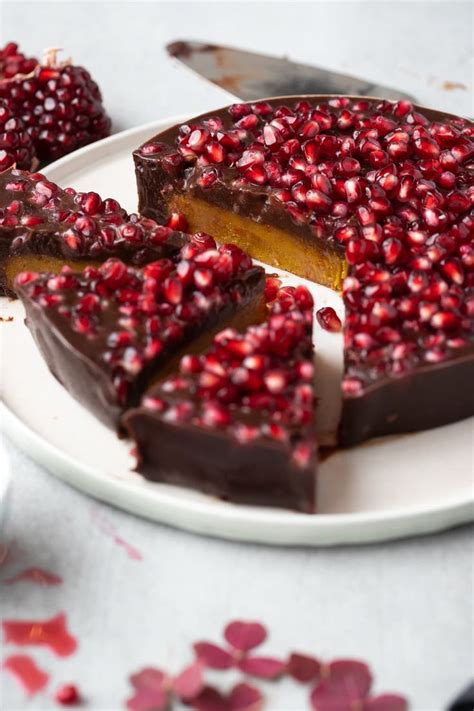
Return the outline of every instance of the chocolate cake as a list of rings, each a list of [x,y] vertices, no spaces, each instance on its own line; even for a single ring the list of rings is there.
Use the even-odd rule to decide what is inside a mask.
[[[253,265],[251,259],[236,246],[222,246],[218,250],[212,237],[200,234],[191,236],[189,243],[182,248],[177,261],[162,259],[135,270],[116,258],[108,260],[98,267],[88,266],[80,273],[73,273],[67,266],[58,274],[23,272],[16,279],[15,288],[25,307],[27,324],[51,371],[71,394],[108,426],[118,428],[122,413],[139,402],[142,392],[156,378],[163,377],[181,355],[206,346],[216,332],[229,324],[241,328],[264,319],[264,270]]]
[[[186,235],[156,224],[153,220],[129,214],[113,199],[102,200],[96,192],[79,193],[70,188],[63,190],[40,174],[12,169],[0,174],[0,294],[14,295],[13,284],[15,276],[22,271],[58,272],[64,264],[80,269],[88,265],[97,265],[114,255],[130,265],[139,265],[176,254],[187,239]]]
[[[184,355],[177,371],[146,392],[139,407],[128,411],[124,418],[125,425],[137,444],[138,470],[151,480],[192,487],[230,501],[290,508],[309,513],[315,510],[316,443],[312,332],[313,318],[312,297],[305,287],[289,287],[279,290],[266,323],[249,327],[242,335],[230,327],[216,335],[210,348],[200,355]]]
[[[392,102],[360,97],[289,97],[238,104],[196,118],[158,134],[134,152],[141,215],[160,220],[175,212],[183,213],[193,230],[208,230],[219,240],[234,242],[244,248],[251,256],[327,286],[342,290],[345,308],[343,402],[339,438],[342,445],[352,445],[374,436],[414,431],[450,423],[474,414],[474,399],[467,385],[474,380],[474,125],[471,121],[445,113],[418,108],[406,101]]]

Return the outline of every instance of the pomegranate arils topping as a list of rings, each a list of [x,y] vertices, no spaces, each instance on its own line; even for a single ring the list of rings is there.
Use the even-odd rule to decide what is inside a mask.
[[[212,117],[183,128],[177,142],[192,152],[185,164],[202,190],[213,186],[223,170],[232,172],[231,189],[256,198],[265,210],[284,213],[314,241],[324,240],[324,247],[345,254],[348,276],[344,282],[346,370],[342,391],[349,397],[358,396],[373,378],[405,375],[423,362],[441,362],[452,347],[445,344],[470,342],[472,310],[466,290],[474,288],[474,220],[471,213],[474,201],[472,148],[474,132],[470,123],[446,116],[441,122],[425,117],[407,101],[391,102],[335,97],[324,103],[306,100],[279,106],[277,101],[235,105],[214,124]],[[275,413],[284,420],[280,401],[295,384],[290,379],[301,371],[295,365],[291,378],[285,363],[273,363],[274,358],[285,359],[292,350],[292,336],[282,324],[295,307],[296,295],[269,280],[266,293],[272,305],[267,346],[263,353],[252,339],[252,352],[245,356],[241,338],[227,339],[238,344],[232,382],[225,383],[221,403],[232,410],[245,390],[246,406]],[[202,298],[240,265],[233,251],[222,252],[213,245],[203,249],[203,259],[196,262],[192,244],[181,258],[192,261],[196,271],[184,264],[176,272],[185,289],[192,282]],[[317,319],[324,329],[341,330],[341,320],[329,309],[319,309]],[[251,426],[232,420],[232,431],[242,431],[242,439],[255,437]],[[22,216],[13,205],[9,217]],[[294,419],[305,417],[304,407]],[[233,347],[225,351],[230,359]]]
[[[216,336],[210,349],[201,356],[185,356],[180,362],[180,372],[192,381],[182,398],[191,398],[195,406],[191,419],[192,424],[213,428],[226,428],[243,444],[252,442],[259,437],[268,437],[276,441],[289,445],[292,426],[312,427],[313,419],[314,397],[312,388],[313,364],[302,355],[310,350],[313,299],[305,287],[291,287],[279,288],[278,280],[274,279],[275,283],[271,294],[272,302],[270,319],[264,324],[250,327],[242,336],[232,329],[227,329]],[[157,387],[157,396],[166,400],[170,395],[170,385],[174,382],[173,376]],[[261,424],[249,425],[246,421],[249,410],[262,413]],[[301,381],[306,381],[309,393],[303,394]],[[205,260],[214,259],[216,250],[210,250],[211,254],[205,256]],[[176,388],[173,388],[171,405],[176,403]],[[305,464],[309,466],[314,448],[310,448],[311,453]],[[229,245],[225,248],[232,253],[237,249]]]

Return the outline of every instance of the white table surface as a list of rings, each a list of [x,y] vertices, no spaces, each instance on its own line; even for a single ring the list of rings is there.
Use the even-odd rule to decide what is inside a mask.
[[[438,711],[472,676],[473,528],[467,527],[427,538],[365,547],[314,550],[269,548],[201,538],[143,521],[93,501],[56,480],[9,444],[14,478],[3,539],[12,546],[10,558],[0,571],[0,579],[30,565],[42,566],[64,577],[63,587],[41,588],[25,583],[0,589],[4,618],[41,618],[65,610],[80,644],[77,654],[60,660],[47,650],[33,649],[34,658],[53,676],[47,693],[28,701],[16,683],[4,673],[0,678],[0,706],[6,710],[55,708],[49,694],[61,681],[77,681],[94,711],[113,711],[120,708],[129,692],[127,676],[145,664],[177,669],[189,660],[189,643],[199,638],[218,639],[223,623],[236,617],[264,619],[273,632],[267,650],[281,654],[296,648],[328,657],[353,656],[368,660],[376,675],[376,688],[407,693],[415,711]],[[44,46],[61,46],[91,70],[101,86],[117,130],[183,111],[193,113],[226,103],[227,95],[171,64],[162,46],[174,38],[191,38],[233,44],[346,71],[405,89],[425,104],[464,114],[474,114],[472,94],[472,4],[465,2],[233,3],[221,2],[26,2],[16,0],[0,4],[1,40],[16,39],[35,54]],[[302,690],[286,682],[269,688],[270,710],[301,711],[307,708]],[[124,539],[141,551],[143,561],[134,561],[93,523],[100,511]],[[466,89],[446,90],[444,82],[464,83]],[[4,655],[20,650],[5,645]]]

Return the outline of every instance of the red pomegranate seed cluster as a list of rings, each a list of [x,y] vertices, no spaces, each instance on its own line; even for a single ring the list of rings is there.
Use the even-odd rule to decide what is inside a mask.
[[[26,75],[31,73],[39,63],[36,58],[27,58],[19,49],[17,43],[10,42],[0,49],[0,81],[3,79],[8,79],[20,74]]]
[[[8,169],[13,166],[24,169],[30,169],[35,166],[37,162],[35,149],[33,141],[21,119],[12,113],[6,101],[0,99],[0,173]]]
[[[70,61],[62,63],[57,61],[57,50],[50,50],[42,63],[28,59],[18,52],[17,44],[9,43],[0,52],[0,97],[6,104],[15,118],[22,121],[33,141],[37,157],[41,161],[48,161],[56,159],[78,148],[108,135],[110,131],[111,122],[102,105],[102,98],[99,88],[87,70],[82,67],[73,65]]]
[[[41,246],[47,252],[55,253],[72,258],[104,258],[108,255],[119,255],[125,258],[132,258],[136,264],[150,259],[150,253],[168,243],[182,244],[185,238],[169,228],[159,225],[152,220],[127,213],[115,199],[103,199],[95,192],[82,193],[69,188],[64,190],[39,173],[28,173],[14,169],[0,174],[0,239],[7,237],[10,243],[10,252],[37,251]],[[47,235],[48,247],[41,238],[41,234]]]
[[[28,296],[42,308],[53,310],[66,321],[72,330],[88,340],[83,350],[88,350],[105,365],[110,372],[120,403],[126,404],[131,384],[145,367],[152,366],[158,357],[174,350],[190,333],[194,333],[213,311],[219,312],[227,303],[238,302],[242,299],[240,278],[253,268],[250,258],[236,246],[226,245],[217,248],[211,236],[199,233],[191,236],[188,244],[183,247],[178,262],[163,259],[150,263],[140,270],[131,268],[118,259],[109,259],[98,268],[88,267],[80,274],[75,274],[66,266],[59,275],[23,272],[17,276],[17,286],[27,286]]]
[[[200,123],[181,126],[175,149],[155,141],[142,147],[143,154],[163,152],[162,161],[187,172],[193,166],[196,182],[208,191],[217,183],[256,190],[288,212],[296,223],[307,226],[316,239],[333,241],[344,249],[349,273],[343,292],[346,311],[345,336],[347,375],[343,385],[345,395],[359,394],[367,382],[379,377],[403,375],[414,368],[453,357],[473,342],[474,290],[474,126],[469,120],[441,115],[436,119],[423,115],[408,102],[370,101],[340,97],[318,104],[303,100],[290,106],[265,103],[231,105],[226,116],[203,119]],[[328,314],[319,317],[326,324]]]
[[[162,414],[164,419],[171,422],[185,422],[204,427],[227,429],[243,444],[262,437],[293,445],[294,459],[305,467],[315,451],[314,418],[315,399],[313,385],[312,341],[312,317],[313,302],[310,292],[304,287],[284,287],[277,292],[267,323],[249,327],[243,335],[229,327],[216,336],[210,349],[201,355],[187,355],[182,358],[179,373],[168,378],[151,394],[144,397],[144,406]]]

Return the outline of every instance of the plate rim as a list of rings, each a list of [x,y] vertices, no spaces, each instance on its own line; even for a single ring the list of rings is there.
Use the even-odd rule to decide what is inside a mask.
[[[165,489],[159,492],[160,501],[149,499],[142,489],[123,479],[102,476],[89,466],[77,463],[72,456],[62,451],[23,422],[4,402],[0,402],[0,428],[19,448],[64,482],[90,496],[147,519],[193,532],[231,540],[290,546],[324,546],[372,543],[431,533],[474,521],[474,498],[458,497],[438,505],[420,506],[409,509],[396,509],[383,512],[372,511],[347,514],[309,514],[233,505],[214,507],[212,500],[175,499],[172,493],[167,494]],[[256,509],[260,518],[253,517]],[[178,521],[173,517],[180,513]],[[250,523],[254,530],[247,528]]]
[[[60,479],[90,496],[142,517],[193,532],[226,539],[280,545],[322,546],[376,542],[432,533],[474,521],[474,489],[471,497],[455,497],[441,503],[394,510],[310,515],[288,511],[227,504],[221,507],[215,507],[212,500],[177,499],[165,490],[159,492],[160,502],[145,495],[145,490],[125,480],[101,475],[88,465],[80,464],[71,456],[44,438],[17,416],[2,399],[0,406],[0,429],[22,450]],[[47,176],[73,163],[79,171],[90,155],[96,153],[103,157],[113,152],[113,147],[136,135],[149,132],[151,136],[160,130],[187,119],[188,113],[152,121],[122,131],[80,149],[50,164],[42,172]],[[255,510],[260,515],[255,519]]]

